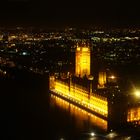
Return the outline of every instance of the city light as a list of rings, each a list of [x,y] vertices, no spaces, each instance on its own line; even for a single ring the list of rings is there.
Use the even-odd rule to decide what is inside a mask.
[[[91,136],[95,136],[95,133],[93,132],[91,132]]]
[[[60,138],[60,140],[64,140],[64,138]]]
[[[140,97],[140,91],[138,90],[136,90],[135,93],[136,97]]]
[[[116,132],[113,132],[109,133],[106,137],[110,139],[114,139],[117,135],[117,133]]]
[[[88,79],[92,81],[94,78],[91,74],[90,76],[89,74]]]
[[[113,75],[108,78],[114,79],[117,78]]]

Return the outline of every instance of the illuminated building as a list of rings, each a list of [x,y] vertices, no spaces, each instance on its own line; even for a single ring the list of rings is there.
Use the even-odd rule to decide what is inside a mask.
[[[105,117],[109,116],[108,115],[108,105],[107,98],[104,97],[97,94],[93,94],[93,92],[89,99],[89,94],[87,90],[81,89],[83,88],[78,85],[74,84],[71,83],[70,89],[69,86],[67,83],[60,81],[62,80],[54,79],[56,80],[52,82],[55,82],[55,86],[50,90],[62,96],[67,99],[71,100],[82,106],[87,108],[87,109],[97,113]],[[52,79],[53,78],[49,79],[52,80]]]
[[[89,46],[88,46],[84,43],[85,44],[78,45],[76,51],[76,55],[75,70],[75,74],[78,76],[82,77],[86,75],[86,76],[90,75],[90,50]]]
[[[133,107],[135,108],[131,108],[128,110],[127,119],[128,122],[137,122],[137,120],[140,124],[140,107]]]
[[[93,76],[90,75],[90,50],[89,46],[85,43],[81,43],[80,45],[79,43],[76,49],[76,56],[75,54],[76,59],[75,72],[77,79],[75,80],[71,80],[73,79],[69,78],[69,82],[63,81],[62,77],[61,79],[57,78],[56,79],[52,76],[50,76],[50,90],[55,93],[64,98],[76,103],[76,104],[81,106],[91,111],[91,112],[95,112],[101,116],[105,118],[109,117],[108,116],[108,104],[107,97],[102,96],[96,93],[93,93],[92,90],[92,80],[94,79]],[[100,84],[105,84],[106,81],[105,80],[106,76],[104,72],[103,75],[100,79]],[[84,87],[81,82],[83,81],[87,86],[87,88]],[[84,80],[83,77],[85,76],[85,74],[88,79]],[[76,80],[81,80],[80,84],[76,82]],[[103,82],[101,82],[102,79]]]
[[[111,75],[104,70],[100,72],[94,73],[90,70],[91,56],[90,48],[84,43],[81,44],[77,46],[76,50],[75,59],[75,75],[73,75],[69,72],[67,76],[63,76],[63,75],[59,77],[50,76],[50,90],[54,95],[67,101],[78,106],[79,107],[93,114],[97,115],[105,120],[109,121],[108,126],[108,127],[112,125],[117,126],[128,123],[135,122],[140,124],[140,107],[136,108],[132,108],[132,105],[129,110],[127,110],[128,104],[126,98],[126,96],[123,96],[122,93],[116,84],[117,82],[117,76],[115,75]],[[136,92],[136,94],[139,98],[139,92]],[[92,72],[93,76],[91,74]]]
[[[99,72],[99,76],[98,83],[99,83],[98,87],[100,88],[104,88],[106,83],[106,72]]]
[[[54,76],[50,76],[49,81],[49,87],[50,89],[54,89],[55,87],[55,77]]]

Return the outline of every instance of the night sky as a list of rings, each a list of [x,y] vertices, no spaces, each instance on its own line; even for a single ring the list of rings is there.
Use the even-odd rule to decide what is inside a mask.
[[[139,25],[140,23],[140,10],[138,0],[133,0],[129,1],[123,0],[1,0],[1,9],[0,7],[1,16],[0,20],[1,24],[10,25],[14,24],[16,25],[20,24],[39,25],[50,25],[54,26],[61,25],[89,25],[93,24],[106,25]]]

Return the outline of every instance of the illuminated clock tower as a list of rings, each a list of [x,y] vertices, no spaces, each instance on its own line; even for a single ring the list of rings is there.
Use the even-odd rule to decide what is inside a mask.
[[[79,45],[78,43],[76,50],[76,60],[75,65],[76,63],[75,68],[75,72],[76,76],[78,76],[82,77],[86,75],[87,76],[91,75],[90,74],[90,50],[89,45],[85,44],[87,43],[82,43]]]

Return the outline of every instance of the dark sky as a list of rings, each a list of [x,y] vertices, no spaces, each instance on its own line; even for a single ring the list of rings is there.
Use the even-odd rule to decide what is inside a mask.
[[[140,23],[140,10],[138,0],[133,0],[129,1],[123,0],[1,0],[1,6],[0,10],[1,16],[0,20],[2,24],[20,24],[41,25],[73,25],[73,24],[78,25],[98,24],[103,25],[101,24],[116,25],[139,25]]]

